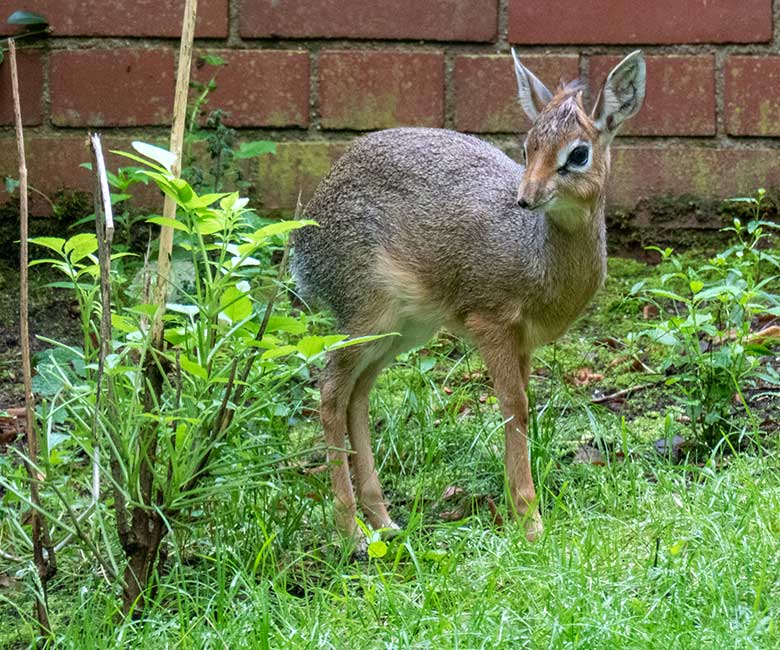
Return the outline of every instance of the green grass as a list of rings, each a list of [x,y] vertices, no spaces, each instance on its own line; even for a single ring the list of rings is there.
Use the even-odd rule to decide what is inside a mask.
[[[62,554],[60,571],[51,588],[50,609],[60,648],[432,648],[780,648],[780,450],[774,437],[762,436],[740,454],[672,464],[652,449],[655,438],[685,431],[663,390],[642,392],[623,414],[589,403],[593,387],[607,391],[644,381],[639,373],[607,364],[620,353],[594,344],[606,335],[621,338],[637,327],[641,306],[624,298],[629,286],[652,271],[638,263],[612,260],[610,282],[583,319],[560,343],[540,351],[534,362],[534,465],[546,529],[543,539],[530,545],[514,525],[497,526],[486,500],[492,499],[504,515],[502,423],[480,363],[462,342],[444,335],[424,351],[406,356],[383,375],[371,401],[377,463],[394,515],[405,527],[383,558],[355,563],[339,545],[331,522],[326,473],[282,470],[263,490],[240,490],[194,514],[178,544],[169,539],[165,572],[143,620],[120,622],[117,617],[117,599],[91,562],[72,549]],[[28,647],[32,629],[31,572],[3,563],[0,570],[13,578],[11,586],[0,588],[0,647]],[[299,418],[290,429],[291,448],[310,448],[320,440],[317,422]],[[595,386],[571,387],[563,379],[584,365],[605,374]],[[602,450],[605,464],[575,463],[571,457],[584,441]],[[309,455],[307,468],[316,467],[324,458],[320,451]],[[446,513],[458,508],[467,516],[448,522]],[[444,491],[457,486],[459,496],[444,501]]]

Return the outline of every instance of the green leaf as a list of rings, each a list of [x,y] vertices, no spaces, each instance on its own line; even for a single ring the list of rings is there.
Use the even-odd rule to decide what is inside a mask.
[[[32,25],[48,25],[48,20],[42,16],[28,11],[16,11],[11,14],[7,20],[8,24],[15,25],[29,26]]]
[[[205,368],[194,361],[191,360],[186,356],[181,355],[179,361],[182,369],[190,374],[203,379],[208,379],[208,374]]]
[[[384,557],[387,554],[388,548],[387,544],[381,540],[377,540],[368,544],[367,550],[370,558],[377,559]]]
[[[190,305],[174,303],[167,303],[166,307],[170,311],[187,315],[193,318],[199,314],[200,310],[198,306],[194,305]]]
[[[282,221],[265,226],[248,235],[247,240],[258,244],[267,239],[275,235],[286,233],[309,225],[314,226],[318,225],[315,221],[309,220],[289,220]]]
[[[217,55],[213,54],[202,54],[199,58],[204,64],[215,66],[219,66],[226,65],[226,61],[221,57]]]
[[[302,334],[306,332],[306,325],[298,319],[289,316],[273,315],[269,318],[266,330],[268,332],[278,332],[280,331],[295,334]]]
[[[138,330],[137,326],[129,319],[119,314],[111,313],[111,324],[114,329],[127,334],[132,333]]]
[[[695,280],[691,280],[689,284],[691,290],[693,294],[697,294],[698,293],[703,289],[704,285],[701,281]]]
[[[256,157],[270,153],[275,155],[276,151],[276,143],[269,141],[253,141],[251,142],[245,142],[240,145],[238,150],[234,154],[234,158],[241,160],[242,159],[247,159]]]
[[[685,298],[673,292],[661,289],[653,289],[649,291],[654,295],[665,298],[681,302],[686,302]]]
[[[436,359],[433,357],[422,357],[419,362],[419,368],[421,373],[427,373],[435,367],[436,363]]]
[[[38,237],[36,238],[30,238],[30,243],[36,244],[50,249],[62,255],[65,242],[65,238],[49,237]]]
[[[19,186],[20,182],[18,180],[8,176],[4,179],[6,192],[9,194],[13,194]],[[2,58],[0,58],[0,62],[2,62]]]
[[[225,290],[220,299],[220,303],[221,313],[225,315],[233,323],[241,321],[252,315],[252,302],[247,294],[236,286],[231,286]]]
[[[126,309],[131,313],[135,313],[150,318],[154,317],[158,309],[157,305],[149,303],[142,303]]]
[[[229,195],[225,193],[210,193],[192,199],[188,207],[195,209],[200,208],[206,208]]]
[[[132,146],[138,153],[156,162],[166,169],[171,175],[174,163],[176,162],[177,156],[169,150],[153,145],[139,141],[132,141]]]
[[[645,280],[642,280],[637,282],[633,285],[629,291],[629,295],[632,295],[636,294],[642,289],[646,282]]]
[[[182,205],[187,207],[193,210],[195,206],[191,205],[191,202],[197,202],[198,197],[194,192],[192,188],[184,179],[176,178],[170,180],[171,184],[176,190],[178,202]]]
[[[390,332],[390,333],[374,335],[369,335],[340,341],[329,346],[329,350],[335,350],[348,347],[355,345],[358,345],[374,341],[389,336],[400,336],[400,333],[396,332]]]
[[[127,158],[151,168],[161,173],[166,173],[165,167],[151,163],[150,161],[131,153],[119,150],[110,150],[111,153]],[[152,175],[145,169],[143,169],[138,173],[150,177]]]
[[[285,345],[274,348],[268,349],[262,354],[261,359],[272,359],[288,355],[295,352],[297,350],[296,346],[292,345]]]
[[[325,344],[324,337],[318,336],[309,336],[301,339],[297,344],[296,348],[300,354],[304,356],[307,360],[312,358],[323,352],[325,348]]]
[[[64,251],[66,254],[70,254],[70,260],[74,264],[88,255],[95,253],[98,249],[97,236],[93,233],[80,233],[70,238],[65,242]]]
[[[189,234],[190,232],[189,228],[182,222],[175,219],[160,216],[156,217],[147,218],[145,222],[159,225],[165,227],[169,227],[173,229],[185,232]]]

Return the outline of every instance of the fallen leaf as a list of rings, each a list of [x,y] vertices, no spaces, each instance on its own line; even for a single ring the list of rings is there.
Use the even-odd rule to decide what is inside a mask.
[[[9,588],[15,585],[17,581],[10,576],[4,573],[0,573],[0,588]]]
[[[441,501],[446,501],[451,499],[456,496],[461,495],[465,493],[465,489],[455,485],[451,485],[446,487],[441,496]]]
[[[306,475],[314,475],[322,473],[328,470],[328,464],[322,464],[312,467],[307,467],[303,468],[302,473]]]
[[[653,304],[647,304],[643,306],[642,313],[643,319],[648,320],[653,320],[657,319],[659,315],[659,311],[657,306]]]
[[[771,325],[753,334],[748,337],[748,342],[754,344],[760,344],[780,340],[780,326],[775,325]]]
[[[678,435],[674,435],[671,440],[663,438],[655,441],[654,445],[656,452],[663,456],[667,457],[671,461],[676,463],[680,461],[683,454],[691,448],[692,444],[682,437]]]
[[[603,380],[603,375],[595,372],[590,368],[585,367],[576,370],[574,374],[566,377],[566,381],[572,385],[577,386],[585,386]]]
[[[444,521],[457,521],[465,518],[466,514],[464,505],[453,510],[445,511],[441,512],[439,516]]]
[[[503,518],[496,505],[493,499],[489,496],[487,496],[486,501],[488,508],[490,511],[493,518],[493,524],[500,528],[503,527],[504,523]]]
[[[602,452],[597,448],[587,443],[585,443],[578,448],[574,454],[573,463],[589,464],[591,465],[604,466],[606,463]]]
[[[596,340],[596,343],[613,350],[621,349],[625,347],[625,344],[617,338],[611,336],[607,336]]]

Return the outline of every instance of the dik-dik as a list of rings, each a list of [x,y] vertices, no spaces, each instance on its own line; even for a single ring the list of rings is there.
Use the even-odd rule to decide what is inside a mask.
[[[380,371],[401,352],[425,342],[442,326],[466,335],[475,343],[491,376],[505,423],[505,467],[512,512],[523,523],[528,539],[539,537],[543,529],[532,478],[527,437],[528,407],[526,392],[532,350],[561,336],[603,282],[606,272],[604,201],[610,166],[610,144],[621,124],[639,111],[645,95],[645,65],[641,52],[635,50],[610,72],[592,111],[586,112],[579,82],[563,85],[553,94],[513,53],[520,105],[532,122],[524,143],[525,166],[516,164],[498,149],[476,138],[443,129],[402,128],[380,131],[358,139],[332,169],[307,206],[306,217],[319,223],[296,232],[293,271],[303,296],[333,310],[340,332],[355,336],[398,332],[370,343],[331,351],[321,379],[321,418],[328,450],[337,527],[346,535],[355,535],[357,502],[373,528],[398,528],[391,519],[375,468],[369,425],[369,393]]]

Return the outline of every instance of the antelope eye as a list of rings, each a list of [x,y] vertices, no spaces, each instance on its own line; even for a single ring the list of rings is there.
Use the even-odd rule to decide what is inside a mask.
[[[588,162],[589,154],[589,150],[587,146],[583,145],[579,145],[570,152],[567,160],[567,164],[579,167],[580,166],[584,166]]]

